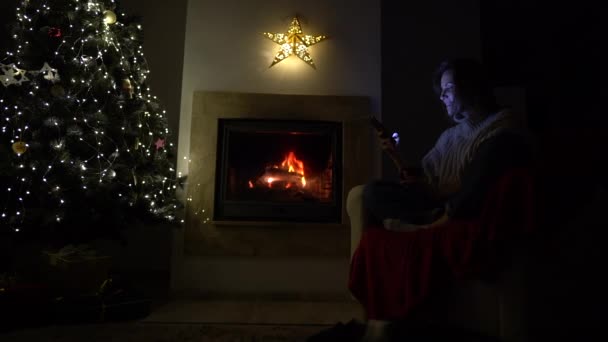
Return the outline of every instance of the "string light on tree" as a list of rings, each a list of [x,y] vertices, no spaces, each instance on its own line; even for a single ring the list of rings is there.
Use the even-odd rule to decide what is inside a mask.
[[[91,217],[99,217],[101,222],[118,217],[152,216],[158,219],[176,220],[176,210],[180,205],[173,192],[163,190],[167,187],[174,189],[180,180],[172,167],[173,144],[164,144],[169,136],[166,116],[147,84],[147,64],[141,43],[142,28],[135,18],[123,14],[115,0],[48,0],[44,2],[22,0],[17,8],[13,39],[14,46],[1,61],[0,68],[0,137],[2,145],[12,150],[3,179],[7,179],[7,196],[0,199],[0,228],[15,232],[42,230],[56,226],[67,227],[95,226],[96,222],[85,222]],[[36,211],[42,214],[37,225],[30,215]],[[110,193],[116,200],[108,201],[105,196]],[[110,229],[108,223],[102,229]],[[41,26],[51,22],[51,26]]]

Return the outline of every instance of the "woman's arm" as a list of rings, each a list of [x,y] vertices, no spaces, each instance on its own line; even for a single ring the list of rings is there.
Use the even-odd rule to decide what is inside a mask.
[[[480,145],[471,162],[464,170],[461,189],[448,200],[447,212],[450,217],[465,219],[475,217],[479,214],[484,200],[490,188],[505,171],[511,168],[530,164],[531,158],[529,142],[522,135],[511,132],[503,132],[487,140]]]

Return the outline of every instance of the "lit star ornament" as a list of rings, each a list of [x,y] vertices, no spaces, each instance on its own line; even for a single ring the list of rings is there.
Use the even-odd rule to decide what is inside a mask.
[[[302,32],[301,26],[297,17],[295,17],[291,23],[287,33],[271,33],[265,32],[262,34],[281,46],[281,48],[277,53],[270,67],[284,60],[288,57],[294,54],[316,70],[316,67],[308,51],[308,47],[325,40],[327,37],[323,35],[314,36],[310,35],[303,35]]]

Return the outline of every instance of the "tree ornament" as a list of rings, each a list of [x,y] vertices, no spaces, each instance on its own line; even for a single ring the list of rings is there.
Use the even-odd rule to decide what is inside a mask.
[[[86,6],[87,11],[92,12],[99,12],[100,10],[100,5],[101,4],[90,1],[89,1]]]
[[[20,155],[26,152],[28,148],[27,144],[26,143],[22,141],[19,141],[14,143],[13,142],[12,147],[13,151],[18,155]]]
[[[117,19],[117,17],[115,13],[111,10],[105,10],[103,13],[103,19],[104,23],[108,25],[112,25],[116,23]]]
[[[58,151],[63,149],[65,146],[65,140],[63,139],[57,139],[50,142],[50,144],[51,148]]]
[[[45,62],[43,66],[39,71],[39,72],[43,74],[43,78],[54,83],[59,81],[60,79],[59,73],[58,73],[57,69],[52,68],[49,64]]]
[[[60,28],[55,27],[51,27],[50,29],[49,27],[48,33],[49,37],[55,38],[59,38],[62,36],[62,32]]]
[[[72,125],[67,128],[66,134],[69,136],[78,136],[76,137],[82,136],[83,133],[81,128],[80,127],[76,125]]]
[[[107,174],[110,179],[112,179],[116,177],[116,174],[115,170],[111,169],[109,170],[108,170]]]
[[[164,148],[165,144],[165,139],[158,138],[156,142],[155,141],[156,150],[158,150],[162,148]]]
[[[133,97],[133,91],[134,93],[133,87],[129,79],[123,79],[122,84],[122,89],[125,94],[126,95],[127,95],[129,99],[132,99]]]
[[[0,70],[2,73],[0,76],[0,82],[6,87],[13,84],[21,85],[21,83],[29,81],[26,75],[27,71],[23,69],[19,69],[15,64],[8,65],[0,63]]]
[[[55,84],[50,88],[50,92],[53,96],[58,98],[60,97],[64,97],[65,95],[65,90],[61,85],[57,84]]]
[[[87,66],[92,64],[92,63],[95,59],[93,57],[86,55],[82,55],[80,59],[82,65],[87,65]]]

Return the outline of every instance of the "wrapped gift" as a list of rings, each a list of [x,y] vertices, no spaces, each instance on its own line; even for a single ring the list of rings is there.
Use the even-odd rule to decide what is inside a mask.
[[[151,301],[137,294],[135,291],[117,287],[113,287],[110,292],[104,292],[102,288],[98,293],[89,295],[72,295],[63,297],[59,297],[54,300],[52,311],[55,323],[72,324],[91,323],[111,321],[121,321],[141,319],[149,315],[151,308]]]
[[[118,321],[138,319],[143,318],[149,315],[151,310],[151,301],[140,294],[129,284],[119,278],[117,279],[109,278],[101,285],[98,295],[102,298],[103,304],[103,319],[109,321]]]
[[[96,252],[86,245],[69,245],[55,252],[46,251],[44,253],[46,260],[46,279],[52,289],[61,294],[68,294],[72,295],[81,294],[95,294],[103,282],[108,278],[111,265],[111,257],[107,256],[100,256]]]

